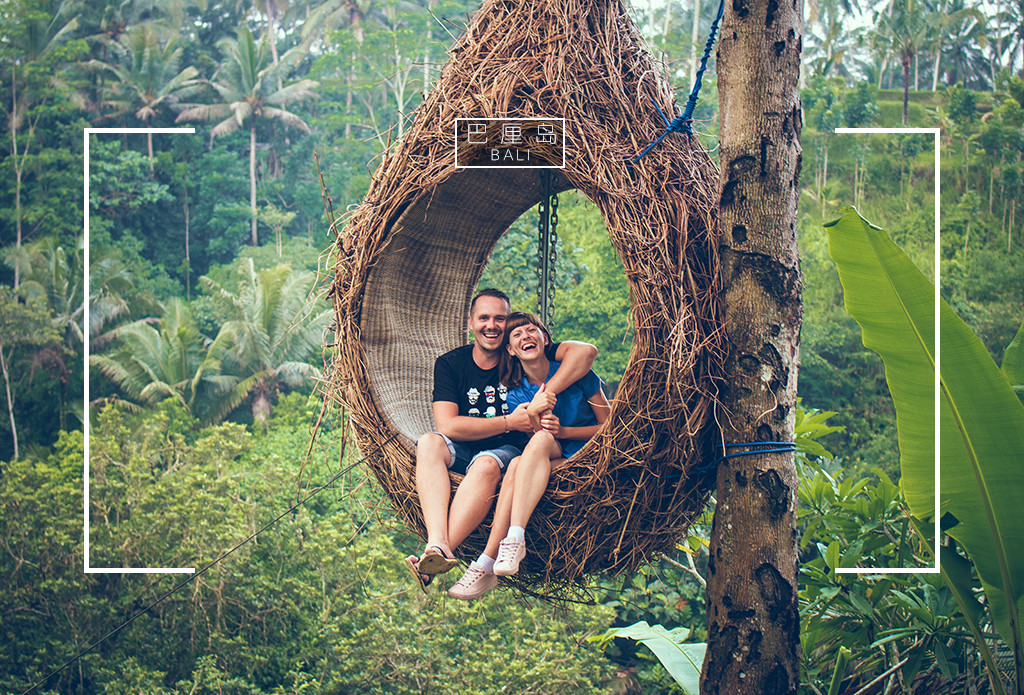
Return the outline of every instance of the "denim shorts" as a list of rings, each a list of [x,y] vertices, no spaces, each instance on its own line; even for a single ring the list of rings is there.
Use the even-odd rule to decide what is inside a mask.
[[[511,445],[505,445],[494,449],[480,450],[474,446],[474,442],[457,442],[438,432],[434,432],[444,439],[450,454],[449,471],[465,475],[474,462],[480,457],[489,456],[497,461],[503,474],[512,459],[522,454],[521,448]]]

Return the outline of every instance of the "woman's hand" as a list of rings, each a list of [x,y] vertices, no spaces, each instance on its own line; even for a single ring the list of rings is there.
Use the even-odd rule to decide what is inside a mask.
[[[538,431],[543,428],[539,419],[546,413],[550,413],[555,405],[557,400],[555,395],[546,391],[546,382],[541,385],[528,407],[528,415],[534,431]]]
[[[541,416],[540,421],[542,429],[549,432],[557,439],[561,430],[559,418],[552,413],[549,413]]]

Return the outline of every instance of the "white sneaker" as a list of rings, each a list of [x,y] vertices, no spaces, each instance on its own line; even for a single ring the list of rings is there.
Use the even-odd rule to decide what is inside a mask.
[[[516,574],[519,568],[519,564],[524,558],[526,554],[526,542],[507,538],[500,542],[498,557],[494,566],[494,574],[497,576],[510,576]]]
[[[486,572],[480,564],[473,560],[464,574],[447,592],[451,598],[463,600],[472,600],[482,596],[497,586],[498,582],[498,577],[491,573]]]

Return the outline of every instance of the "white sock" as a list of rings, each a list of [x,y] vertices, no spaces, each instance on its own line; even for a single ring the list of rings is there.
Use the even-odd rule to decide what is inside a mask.
[[[510,526],[508,533],[506,537],[508,539],[518,541],[525,541],[525,531],[523,527],[515,526]]]
[[[485,554],[481,554],[475,562],[484,569],[484,571],[490,574],[493,574],[495,559]]]

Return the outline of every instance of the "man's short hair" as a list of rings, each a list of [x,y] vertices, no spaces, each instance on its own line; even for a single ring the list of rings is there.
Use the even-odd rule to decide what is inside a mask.
[[[510,301],[508,296],[503,292],[495,288],[486,288],[477,293],[477,294],[472,300],[469,313],[472,317],[473,310],[478,299],[482,297],[492,297],[503,300],[506,304],[510,306]]]

